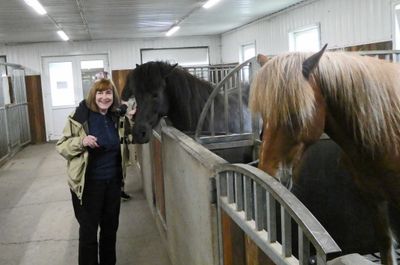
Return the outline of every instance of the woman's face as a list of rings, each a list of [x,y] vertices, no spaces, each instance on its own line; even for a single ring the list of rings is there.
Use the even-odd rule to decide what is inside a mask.
[[[95,100],[96,104],[99,109],[100,113],[105,114],[111,106],[113,103],[113,92],[112,88],[109,88],[109,89],[102,91],[97,91]]]

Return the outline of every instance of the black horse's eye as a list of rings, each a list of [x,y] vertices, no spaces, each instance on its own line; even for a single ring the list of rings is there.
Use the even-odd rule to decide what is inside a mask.
[[[158,98],[158,94],[157,93],[153,93],[155,94],[152,94],[153,99],[157,99]]]

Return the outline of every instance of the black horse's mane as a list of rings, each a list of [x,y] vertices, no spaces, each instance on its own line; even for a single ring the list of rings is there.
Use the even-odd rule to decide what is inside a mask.
[[[176,128],[185,131],[193,131],[196,129],[197,123],[204,105],[213,89],[213,85],[212,84],[193,75],[183,68],[179,66],[173,65],[163,61],[154,61],[138,66],[134,71],[134,82],[143,82],[143,80],[150,81],[150,79],[164,78],[166,83],[166,92],[170,104],[168,113],[168,117]],[[140,91],[144,93],[152,93],[149,91]]]

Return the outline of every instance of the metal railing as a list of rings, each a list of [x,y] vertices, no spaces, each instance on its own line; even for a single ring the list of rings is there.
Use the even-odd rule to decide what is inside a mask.
[[[230,64],[224,64],[205,66],[186,66],[182,68],[186,69],[191,74],[196,76],[213,84],[217,84],[222,80],[223,80],[228,73],[238,65],[236,63],[232,63]]]
[[[390,50],[380,51],[377,50],[373,51],[358,51],[357,53],[361,54],[359,55],[375,57],[389,61],[399,63],[400,61],[400,50]]]
[[[275,264],[309,264],[312,248],[316,253],[316,265],[326,264],[328,260],[338,256],[341,252],[339,247],[329,234],[304,205],[278,181],[261,170],[245,164],[227,164],[219,167],[217,175],[217,195],[218,217],[221,221],[221,210],[225,211],[230,217],[255,243]],[[293,237],[298,237],[298,257],[293,255],[292,243]],[[298,226],[298,235],[292,234],[292,221]],[[221,222],[219,220],[219,237],[222,238]],[[276,216],[278,206],[280,209],[281,216]],[[220,255],[222,260],[222,243],[220,242]]]
[[[258,132],[258,122],[254,122],[255,118],[244,117],[247,107],[247,102],[244,102],[244,93],[249,93],[251,78],[255,72],[259,68],[259,64],[256,61],[256,56],[250,59],[237,66],[226,75],[215,87],[204,106],[197,125],[194,137],[196,141],[206,145],[216,147],[220,143],[235,142],[237,146],[242,146],[253,145],[254,139],[254,132]],[[222,131],[216,132],[216,97],[223,97],[223,116],[224,130]],[[229,101],[234,97],[236,97],[238,107],[237,112],[240,117],[233,117],[229,110]],[[239,131],[230,131],[229,126],[230,119],[236,119],[239,119]],[[247,120],[252,119],[251,125],[252,127],[251,131],[245,131],[245,124],[251,122]],[[204,134],[204,131],[208,131],[208,134]],[[204,130],[205,126],[209,129]],[[205,124],[207,120],[209,124]]]
[[[3,77],[3,81],[8,82],[8,77],[10,77],[12,92],[12,102],[6,105],[4,94],[0,99],[0,163],[8,156],[16,151],[22,146],[30,142],[31,138],[30,133],[28,110],[28,106],[26,94],[25,75],[25,71],[23,67],[19,65],[7,63],[0,63],[6,66],[8,71],[8,76],[4,75],[7,73],[0,73]],[[8,87],[3,88],[3,82],[0,82],[0,89],[2,94],[5,92],[4,89],[8,89]]]

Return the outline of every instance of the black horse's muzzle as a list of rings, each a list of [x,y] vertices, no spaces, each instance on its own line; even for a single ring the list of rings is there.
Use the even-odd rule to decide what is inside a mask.
[[[137,123],[132,127],[132,131],[133,141],[138,144],[144,144],[149,142],[151,133],[151,126],[148,124],[137,124]]]

